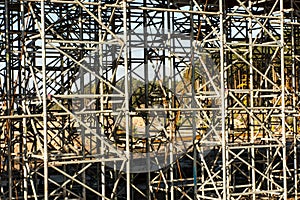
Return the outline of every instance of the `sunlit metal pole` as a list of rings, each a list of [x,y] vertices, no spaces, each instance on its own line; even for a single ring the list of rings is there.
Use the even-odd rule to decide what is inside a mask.
[[[6,93],[7,91],[6,98],[6,113],[8,116],[11,115],[11,96],[12,98],[11,89],[11,70],[10,41],[10,9],[9,0],[5,0],[5,48],[6,50],[5,55],[6,75]],[[13,177],[12,170],[12,155],[13,149],[12,145],[13,135],[11,128],[11,119],[7,119],[6,122],[6,133],[8,136],[8,146],[7,150],[8,156],[7,164],[8,168],[8,180],[9,188],[8,186],[9,199],[12,199],[12,192],[13,182],[12,175]]]
[[[41,43],[42,59],[42,78],[43,90],[42,94],[43,116],[43,128],[44,144],[43,142],[44,150],[43,154],[44,174],[44,200],[48,200],[48,160],[47,137],[47,98],[46,77],[46,57],[45,36],[45,5],[44,0],[41,0],[40,4],[41,4],[41,32],[41,39],[42,45]]]
[[[102,186],[98,188],[100,189],[101,187],[101,193],[104,196],[100,199],[104,200],[106,198],[104,198],[106,194],[105,187],[106,182],[105,173],[105,162],[101,163],[100,164],[101,172],[101,176],[100,182],[98,179],[98,183]],[[98,52],[99,50],[99,69],[100,75],[101,77],[104,73],[103,66],[103,50],[104,46],[105,45],[101,44],[99,46]],[[104,94],[103,88],[104,90],[104,84],[102,78],[100,81],[100,90],[99,88],[100,94],[100,111],[103,112],[104,111],[104,107],[103,102],[104,102],[104,98],[103,94]],[[102,22],[102,17],[101,19],[102,14],[102,10],[100,4],[98,7],[98,13],[99,21]],[[103,154],[105,153],[105,144],[101,141],[100,145],[101,145],[100,153]],[[102,32],[99,24],[99,28],[100,30],[98,34],[99,34],[99,43],[101,43],[103,39],[102,36]],[[104,117],[103,113],[101,113],[100,116],[100,122],[104,124]],[[104,128],[103,124],[100,128],[100,134],[103,135],[104,135]]]
[[[253,31],[252,19],[250,16],[248,19],[248,30],[249,42],[249,64],[250,62],[249,71],[249,75],[248,73],[249,79],[250,99],[250,107],[253,108],[254,106],[254,90],[253,61],[253,36],[252,29]],[[254,200],[256,199],[256,193],[255,195],[256,185],[255,165],[255,157],[254,134],[254,120],[251,116],[249,119],[249,123],[248,123],[250,131],[250,140],[251,146],[250,150],[251,160],[251,167],[252,165],[251,172],[251,180],[252,188],[251,188],[253,193],[252,198]],[[250,0],[248,4],[248,9],[251,10],[252,8],[252,3]],[[252,108],[250,111],[252,116],[254,114]]]
[[[284,4],[284,0],[280,0],[280,54],[281,62],[280,60],[281,68],[281,116],[281,124],[282,128],[281,132],[282,136],[282,155],[283,181],[283,199],[286,200],[287,198],[287,149],[286,145],[287,145],[286,141],[285,122],[285,61],[284,56],[285,58],[284,51]]]
[[[128,74],[129,76],[128,69],[128,56],[127,37],[127,4],[126,0],[123,0],[123,20],[124,36],[123,34],[124,44],[122,45],[125,45],[124,50],[124,54],[125,82],[125,110],[126,130],[126,151],[127,159],[128,159],[126,163],[126,185],[127,199],[131,199],[130,190],[130,146],[129,148],[130,143],[129,142],[130,138],[129,136],[130,132],[129,127],[130,129],[129,122],[130,122],[129,115],[129,89],[128,84],[129,79]]]
[[[27,171],[28,158],[27,151],[28,153],[27,144],[27,131],[26,118],[22,118],[22,127],[23,125],[22,132],[23,130],[22,137],[22,151],[23,157],[22,161],[23,173],[23,182],[24,180],[23,187],[23,194],[24,200],[28,200],[28,169]],[[21,42],[22,46],[20,47],[21,49],[21,80],[26,79],[25,62],[25,46],[24,42],[25,32],[25,20],[24,1],[22,0],[20,1],[21,5],[20,4],[21,12]],[[22,114],[24,115],[26,112],[26,100],[27,99],[23,98],[21,104],[22,102]],[[25,82],[23,82],[20,89],[20,91],[25,97],[26,91],[26,86]]]
[[[219,35],[220,39],[220,67],[221,87],[221,93],[220,91],[221,99],[221,105],[222,135],[222,142],[221,140],[222,146],[222,164],[223,193],[223,198],[224,200],[228,198],[228,189],[227,184],[229,180],[227,180],[227,150],[227,140],[226,119],[226,112],[225,101],[226,99],[225,94],[226,96],[225,89],[225,57],[224,59],[225,53],[224,46],[225,42],[225,38],[223,20],[224,22],[223,4],[223,0],[219,0],[220,23],[219,24],[220,31]]]

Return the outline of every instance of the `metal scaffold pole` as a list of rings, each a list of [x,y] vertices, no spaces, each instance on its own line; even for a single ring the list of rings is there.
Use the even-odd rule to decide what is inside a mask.
[[[126,197],[127,199],[131,199],[131,184],[130,177],[131,179],[130,170],[131,165],[130,150],[130,122],[129,117],[130,119],[129,106],[129,74],[130,76],[129,71],[130,69],[128,65],[129,62],[128,57],[129,56],[128,49],[128,41],[127,43],[128,37],[128,29],[127,22],[128,24],[127,15],[127,1],[123,0],[122,4],[123,8],[123,18],[124,34],[123,38],[124,52],[124,61],[125,81],[124,79],[125,85],[125,108],[124,112],[125,116],[125,123],[126,145],[126,151],[125,149],[127,159],[126,164]]]
[[[224,5],[223,0],[219,0],[220,23],[220,28],[219,26],[220,34],[219,32],[220,46],[220,70],[221,86],[220,90],[221,100],[221,109],[222,135],[221,134],[222,156],[222,187],[223,191],[222,192],[222,198],[225,199],[230,199],[229,194],[228,166],[227,167],[228,160],[227,139],[226,118],[226,88],[225,69],[226,65],[225,56],[226,55],[225,50],[224,44],[226,43],[225,38],[224,27],[223,20],[224,22],[223,3]]]
[[[11,93],[11,60],[10,51],[11,53],[10,44],[11,40],[10,39],[10,14],[9,5],[10,1],[9,0],[5,0],[5,23],[4,21],[5,27],[5,34],[4,32],[5,38],[5,64],[7,68],[6,73],[6,90],[7,94],[5,102],[3,102],[6,107],[6,115],[10,115],[11,109],[11,103],[12,105],[11,98],[12,94]],[[5,125],[6,126],[4,130],[7,138],[8,138],[7,143],[7,160],[8,182],[8,186],[9,198],[12,199],[13,195],[13,172],[12,174],[13,166],[13,156],[12,158],[13,151],[13,147],[12,143],[13,137],[13,133],[11,129],[11,120],[7,118]]]
[[[42,69],[42,88],[43,86],[42,92],[43,122],[43,151],[44,181],[43,179],[44,185],[44,199],[47,200],[48,198],[48,178],[49,180],[48,171],[48,145],[47,114],[47,90],[46,69],[46,42],[45,29],[46,31],[45,24],[45,4],[43,0],[41,2],[41,14],[40,12],[41,20],[41,28],[40,32],[41,40],[41,49],[42,57],[41,55]]]
[[[279,3],[280,9],[280,63],[281,83],[281,115],[282,113],[281,121],[282,125],[281,129],[282,139],[282,160],[283,164],[282,165],[283,175],[282,180],[283,178],[283,199],[285,200],[288,198],[287,173],[287,151],[286,130],[286,108],[285,110],[286,104],[286,93],[285,89],[286,81],[285,75],[286,71],[285,66],[285,51],[284,46],[285,42],[284,33],[284,1],[280,0],[280,5]]]

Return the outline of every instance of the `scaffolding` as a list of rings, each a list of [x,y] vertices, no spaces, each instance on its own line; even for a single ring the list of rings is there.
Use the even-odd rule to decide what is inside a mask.
[[[300,2],[295,0],[181,0],[109,0],[105,1],[91,0],[0,0],[0,125],[0,199],[192,199],[300,199],[300,193],[300,137],[298,133],[299,113],[299,86]]]

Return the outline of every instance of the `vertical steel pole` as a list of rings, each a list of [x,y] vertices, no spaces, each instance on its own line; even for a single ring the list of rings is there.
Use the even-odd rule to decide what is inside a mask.
[[[174,158],[173,149],[174,151],[173,143],[175,139],[174,136],[174,131],[176,131],[172,129],[173,125],[174,122],[170,122],[170,126],[171,126],[169,131],[170,143],[169,149],[170,153],[169,157],[170,159],[170,199],[173,200],[175,199],[174,192]],[[167,41],[168,49],[168,61],[170,77],[174,76],[173,75],[173,69],[171,55],[171,33],[170,18],[168,18],[168,43]],[[172,88],[172,78],[169,78],[168,88]],[[170,100],[169,103],[168,107],[171,108],[172,106]],[[170,99],[172,99],[170,92],[168,92],[169,98]]]
[[[6,114],[10,116],[11,108],[11,81],[11,75],[10,46],[10,35],[9,37],[10,31],[10,9],[9,0],[5,0],[5,45],[6,53],[5,51],[6,61],[6,92],[7,90],[6,97]],[[12,150],[13,152],[12,142],[13,136],[10,125],[11,123],[11,119],[7,119],[6,122],[6,133],[8,136],[8,145],[7,149],[8,153],[8,173],[9,195],[9,199],[12,199],[13,194],[12,193],[13,182],[12,175],[13,177],[12,170]]]
[[[29,199],[28,198],[28,172],[26,166],[28,162],[27,151],[28,151],[27,146],[27,131],[26,118],[23,118],[22,121],[23,131],[22,142],[22,146],[23,162],[22,160],[23,168],[23,181],[24,181],[23,185],[24,189],[23,196],[25,200]],[[25,20],[24,5],[24,1],[22,0],[20,1],[21,15],[21,65],[21,72],[20,76],[21,76],[20,80],[26,80],[25,61],[25,52],[24,46],[25,46],[24,42],[25,38]],[[26,114],[26,98],[24,98],[26,94],[26,85],[25,81],[23,81],[21,87],[20,92],[21,90],[21,95],[23,96],[22,101],[22,114]]]
[[[227,180],[227,140],[226,119],[225,94],[226,96],[225,89],[225,71],[224,73],[225,59],[224,57],[225,53],[224,49],[225,41],[224,26],[223,22],[224,18],[223,7],[223,0],[219,0],[219,9],[220,15],[219,13],[220,21],[219,25],[220,33],[219,35],[220,39],[220,68],[221,88],[221,93],[220,91],[221,99],[221,110],[222,130],[222,166],[223,174],[222,172],[223,186],[223,198],[224,200],[228,198],[228,189],[227,184],[230,180]]]
[[[148,70],[149,72],[148,65],[148,31],[152,32],[150,27],[148,30],[149,23],[148,25],[148,9],[147,11],[146,9],[142,11],[143,21],[143,25],[144,53],[144,61],[143,59],[144,64],[144,68],[145,94],[145,108],[149,108],[149,89],[150,91],[149,82]],[[148,182],[146,195],[148,200],[151,200],[151,175],[150,168],[151,166],[150,155],[151,154],[147,153],[146,157],[147,163],[146,162],[147,172],[147,184]],[[146,116],[145,125],[145,134],[147,139],[146,142],[146,152],[151,152],[150,151],[151,149],[150,129],[150,116]],[[147,8],[147,0],[143,0],[143,6]]]
[[[99,32],[98,34],[99,40],[98,40],[100,44],[99,47],[98,52],[99,50],[99,62],[100,70],[99,68],[100,76],[103,76],[104,72],[103,63],[103,47],[105,45],[100,42],[104,39],[102,39],[102,30],[100,24],[99,27]],[[100,162],[101,174],[101,182],[99,181],[97,182],[101,184],[101,194],[103,195],[102,200],[105,200],[105,198],[104,198],[106,194],[105,187],[106,180],[105,177],[105,162],[101,163]],[[104,124],[104,118],[103,114],[104,108],[103,102],[104,104],[104,96],[103,98],[104,90],[103,92],[104,86],[102,78],[100,81],[100,88],[99,90],[101,95],[100,100],[100,108],[101,112],[100,117],[100,122],[103,124]],[[102,14],[102,10],[100,4],[98,7],[98,17],[100,22],[102,22],[102,17],[101,19]],[[105,151],[105,146],[102,140],[101,142],[101,146],[100,153],[104,155]],[[102,125],[100,128],[100,132],[104,137],[104,126]]]
[[[173,153],[173,144],[172,144],[174,139],[173,136],[172,123],[171,121],[169,127],[170,125],[169,135],[170,141],[169,148],[170,156],[169,154],[170,164],[170,172],[169,170],[170,175],[169,180],[170,178],[170,185],[166,183],[166,198],[170,198],[172,200],[174,199],[174,191],[173,182],[174,174]],[[173,68],[171,56],[171,49],[172,51],[171,44],[171,28],[173,31],[171,24],[172,23],[171,19],[170,12],[167,12],[167,37],[167,47],[168,59],[167,63],[169,66],[169,76],[172,77],[173,72]],[[172,80],[170,77],[168,80],[168,88],[172,88]],[[167,0],[168,9],[170,6],[170,0]],[[170,101],[168,104],[168,108],[171,108]],[[171,99],[171,93],[170,95],[168,91],[169,98]],[[169,193],[170,191],[170,195]]]
[[[83,10],[81,7],[79,10],[78,17],[79,35],[79,40],[82,41],[83,41],[84,38],[83,33],[84,35],[83,25],[83,21],[86,19],[83,19],[84,15],[83,14]],[[86,183],[86,171],[83,171],[81,175],[82,181],[85,185]],[[86,200],[86,187],[82,187],[82,199],[85,200]],[[82,87],[81,87],[83,91],[80,92],[84,92],[85,86],[86,88],[84,81],[84,74],[82,71]],[[82,131],[82,136],[84,137],[83,141],[83,145],[85,145],[85,134],[83,129]],[[82,51],[80,51],[80,59],[83,59],[84,56]],[[83,164],[82,162],[82,168],[86,167],[85,166],[84,162]],[[85,152],[83,155],[83,159],[85,159]]]
[[[42,98],[43,104],[42,102],[43,108],[43,122],[44,144],[43,142],[44,150],[43,154],[44,174],[44,200],[48,200],[48,160],[47,135],[47,98],[46,77],[46,57],[45,36],[45,4],[44,0],[41,0],[40,4],[41,6],[41,34],[41,38],[42,44],[41,48],[42,54],[42,81],[43,87]]]
[[[282,128],[281,132],[282,136],[282,150],[283,178],[283,199],[286,200],[287,198],[287,156],[286,149],[287,151],[286,142],[285,122],[285,74],[284,45],[284,1],[280,0],[280,44],[281,70],[281,112],[282,110],[281,117],[281,124]]]
[[[174,172],[175,174],[174,165],[174,151],[173,153],[174,148],[173,143],[175,140],[175,129],[173,129],[174,125],[172,120],[169,125],[170,127],[169,134],[170,142],[169,146],[170,156],[169,154],[170,162],[170,183],[169,187],[170,195],[170,199],[173,200],[175,199],[174,182]],[[172,44],[172,35],[173,29],[172,25],[173,21],[170,20],[174,19],[170,17],[170,13],[168,11],[167,16],[168,20],[167,18],[168,37],[167,41],[168,57],[169,73],[168,84],[168,88],[172,88],[173,84],[173,82],[174,68],[172,60],[172,46],[174,43]],[[169,101],[168,106],[168,108],[172,108],[172,103],[173,102]],[[168,93],[169,99],[172,99],[172,95],[170,91]],[[168,8],[170,5],[170,1],[168,1]],[[172,118],[174,117],[172,112],[171,116]]]
[[[197,176],[198,178],[197,169],[197,145],[196,141],[197,133],[197,129],[196,120],[197,114],[195,110],[197,104],[196,100],[195,85],[195,61],[194,48],[193,44],[194,34],[193,29],[191,29],[190,37],[191,55],[191,62],[192,72],[191,89],[192,99],[191,106],[193,110],[192,113],[192,119],[193,143],[193,175],[194,195],[194,199],[197,199]],[[193,27],[193,14],[190,14],[190,27]],[[190,9],[193,10],[193,1],[190,1]]]
[[[126,166],[126,185],[127,199],[131,199],[130,182],[130,146],[129,148],[130,142],[130,138],[129,136],[130,132],[129,128],[130,128],[129,124],[130,120],[129,111],[129,85],[128,60],[128,56],[127,37],[127,0],[123,0],[123,26],[124,30],[123,41],[125,46],[124,49],[124,58],[125,78],[125,110],[126,136],[126,154],[128,161],[127,159]]]
[[[250,99],[250,108],[254,107],[254,93],[253,88],[254,90],[253,68],[253,41],[252,36],[253,38],[252,31],[253,27],[252,26],[252,19],[250,16],[248,19],[248,26],[249,46],[249,64],[250,62],[249,71],[249,79]],[[251,175],[252,193],[252,199],[255,200],[256,198],[255,192],[256,188],[256,184],[255,167],[255,156],[254,137],[254,121],[252,115],[253,117],[253,110],[251,109],[250,120],[249,118],[250,132],[250,142],[252,146],[251,147],[251,167],[252,165],[251,171]],[[252,8],[252,1],[249,1],[248,8],[250,11]]]

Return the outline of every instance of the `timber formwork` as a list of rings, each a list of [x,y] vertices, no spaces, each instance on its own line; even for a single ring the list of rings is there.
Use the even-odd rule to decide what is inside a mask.
[[[189,199],[300,199],[300,177],[299,97],[300,21],[300,2],[293,0],[237,0],[233,1],[217,0],[133,0],[129,1],[65,0],[0,0],[0,125],[0,199]]]

